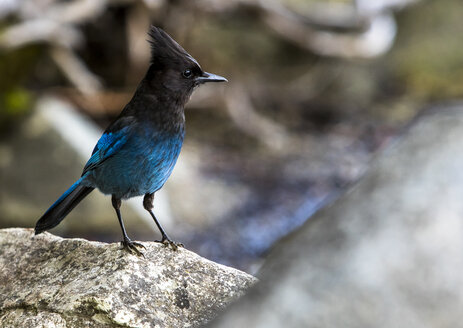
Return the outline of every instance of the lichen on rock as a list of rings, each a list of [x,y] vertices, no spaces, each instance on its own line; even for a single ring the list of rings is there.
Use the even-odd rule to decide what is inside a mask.
[[[7,327],[137,327],[198,327],[210,320],[229,303],[243,294],[257,279],[245,273],[207,260],[185,249],[175,251],[153,242],[145,242],[145,258],[127,253],[117,244],[108,244],[80,239],[63,239],[47,233],[35,237],[31,229],[15,229],[0,229],[0,327]]]

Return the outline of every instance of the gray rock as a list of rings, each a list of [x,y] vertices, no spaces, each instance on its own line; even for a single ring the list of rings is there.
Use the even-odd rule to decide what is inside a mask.
[[[296,232],[275,246],[259,275],[260,283],[209,327],[346,327],[441,327],[461,327],[461,311],[463,304],[463,104],[436,109],[433,113],[422,118],[400,141],[377,157],[368,173],[346,194],[329,207],[319,212]]]
[[[6,327],[157,327],[199,327],[212,318],[229,303],[243,294],[256,280],[246,273],[211,262],[185,249],[174,251],[154,242],[145,242],[144,258],[130,254],[122,250],[119,244],[108,244],[77,239],[63,239],[47,233],[34,236],[32,229],[0,229],[0,327]]]

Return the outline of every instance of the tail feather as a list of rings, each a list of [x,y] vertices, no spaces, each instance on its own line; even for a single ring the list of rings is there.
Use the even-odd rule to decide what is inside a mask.
[[[91,192],[94,188],[81,185],[82,179],[79,179],[46,211],[36,224],[35,229],[35,234],[39,234],[56,226],[64,219],[75,206]]]

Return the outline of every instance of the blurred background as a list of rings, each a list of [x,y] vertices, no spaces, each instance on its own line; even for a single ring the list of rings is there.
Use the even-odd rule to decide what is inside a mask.
[[[258,269],[262,259],[275,241],[301,225],[315,212],[335,199],[364,173],[372,156],[402,131],[424,105],[463,96],[463,3],[459,0],[272,0],[268,1],[250,0],[143,0],[0,0],[0,227],[32,227],[45,210],[80,176],[82,169],[102,131],[129,101],[149,62],[149,50],[146,33],[150,24],[163,27],[208,71],[227,77],[230,83],[204,86],[195,92],[186,110],[187,131],[183,150],[172,176],[155,200],[155,212],[171,236],[202,256],[253,273]],[[62,236],[113,242],[121,240],[121,232],[109,198],[94,191],[52,232]],[[160,238],[154,224],[142,208],[140,198],[123,204],[122,211],[130,238],[138,240],[152,240]]]

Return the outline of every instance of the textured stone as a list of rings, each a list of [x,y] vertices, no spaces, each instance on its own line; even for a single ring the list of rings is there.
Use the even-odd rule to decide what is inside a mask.
[[[183,248],[175,251],[153,242],[145,242],[144,258],[129,253],[121,249],[120,244],[108,244],[80,239],[63,239],[48,233],[34,236],[32,229],[0,229],[0,327],[154,327],[199,327],[212,318],[229,303],[242,295],[247,288],[255,282],[255,278],[243,272],[211,262]]]
[[[255,328],[298,327],[324,328],[333,327],[423,328],[428,327],[450,328],[462,326],[463,286],[463,104],[435,108],[435,112],[424,116],[401,139],[375,159],[369,172],[350,190],[332,205],[318,212],[297,231],[276,245],[259,273],[260,283],[209,327],[251,327]]]

